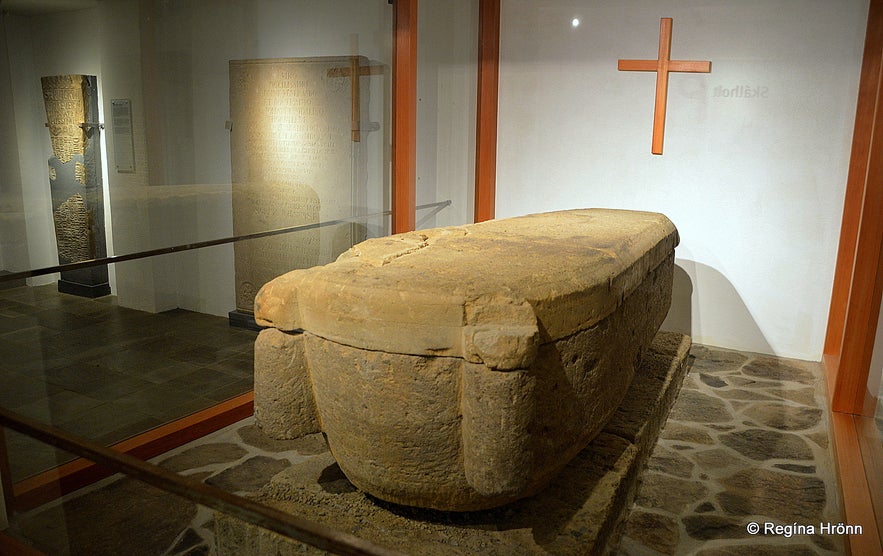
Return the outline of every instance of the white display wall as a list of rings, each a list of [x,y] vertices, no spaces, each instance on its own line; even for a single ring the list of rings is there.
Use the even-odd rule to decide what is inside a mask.
[[[339,0],[323,2],[308,0],[195,0],[188,2],[117,0],[97,3],[90,9],[41,13],[4,14],[0,71],[0,155],[0,270],[23,270],[52,266],[57,262],[46,168],[49,146],[40,88],[40,76],[70,73],[97,75],[103,113],[109,115],[112,99],[127,99],[131,104],[135,172],[116,172],[112,125],[104,130],[109,253],[118,255],[233,236],[229,120],[229,59],[362,55],[386,67],[385,75],[370,77],[369,128],[358,147],[370,151],[361,186],[367,191],[360,212],[374,214],[389,208],[392,8],[385,0]],[[423,210],[417,216],[420,227],[466,223],[472,219],[477,31],[477,0],[460,0],[448,4],[424,2],[420,14],[418,203],[452,200],[452,205],[440,210]],[[233,248],[229,245],[112,265],[111,285],[121,305],[149,311],[182,308],[225,316],[234,306]],[[389,229],[380,218],[368,223],[368,235],[385,234]],[[53,281],[54,275],[28,280],[31,285]],[[350,215],[322,214],[323,219]]]
[[[135,172],[116,172],[112,125],[105,130],[107,175],[109,253],[118,255],[233,236],[232,209],[229,119],[228,61],[232,59],[323,56],[359,54],[390,66],[392,8],[384,1],[343,0],[334,2],[255,0],[245,1],[196,0],[192,2],[117,0],[83,10],[3,15],[3,63],[0,67],[0,109],[3,163],[0,167],[0,269],[17,271],[57,265],[46,165],[49,147],[40,87],[40,76],[73,73],[97,75],[103,114],[109,114],[112,98],[131,101]],[[228,245],[112,265],[112,286],[122,306],[159,312],[177,307],[224,316],[234,308],[233,247]],[[363,134],[363,147],[379,154],[369,163],[368,174],[373,183],[365,211],[377,212],[389,205],[385,157],[388,153],[389,82],[371,77],[371,111],[380,131]],[[53,281],[53,276],[28,279],[31,285]]]
[[[665,327],[691,333],[695,342],[812,360],[821,358],[838,242],[868,6],[868,1],[782,0],[739,2],[719,0],[637,1],[594,0],[502,0],[502,14],[496,207],[498,217],[577,207],[606,207],[655,211],[667,214],[679,228],[674,306]],[[711,74],[671,74],[664,155],[650,154],[655,73],[617,71],[617,59],[656,59],[660,17],[673,17],[672,59],[712,61]]]
[[[773,0],[747,3],[718,0],[502,0],[497,185],[497,217],[576,207],[610,207],[658,211],[667,214],[680,229],[675,302],[666,327],[692,333],[696,342],[816,360],[821,356],[839,232],[867,12],[867,0]],[[86,10],[30,16],[4,14],[0,74],[0,270],[26,270],[56,263],[44,150],[49,150],[38,77],[71,72],[98,75],[105,114],[114,97],[132,100],[136,173],[115,173],[112,140],[107,144],[110,235],[114,254],[232,235],[226,64],[228,59],[346,54],[354,48],[371,59],[383,59],[392,39],[387,2],[287,2],[267,0],[175,3],[118,0]],[[424,225],[458,224],[469,220],[473,157],[474,93],[475,2],[463,1],[450,10],[425,1],[420,23],[418,202],[457,198],[460,202]],[[232,246],[116,265],[115,291],[122,305],[155,311],[178,307],[222,315],[233,307]],[[673,17],[672,58],[712,60],[712,73],[671,75],[664,155],[649,154],[655,74],[617,71],[616,60],[656,58],[660,17]],[[166,131],[148,148],[147,128],[159,121]],[[389,201],[381,194],[368,201],[379,208]],[[146,112],[149,106],[162,108],[161,117]],[[312,9],[310,18],[300,17],[303,5]],[[425,50],[446,39],[445,48]]]

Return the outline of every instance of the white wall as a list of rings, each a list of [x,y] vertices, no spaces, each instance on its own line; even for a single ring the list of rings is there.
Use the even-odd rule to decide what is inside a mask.
[[[39,37],[34,36],[31,18],[8,15],[3,16],[8,59],[10,86],[10,97],[3,101],[11,103],[14,115],[14,137],[9,137],[17,152],[17,159],[6,162],[12,166],[17,165],[17,177],[14,171],[12,177],[20,179],[20,200],[24,215],[24,239],[26,243],[27,260],[24,267],[19,270],[52,266],[58,264],[47,165],[51,150],[48,133],[44,125],[46,118],[42,97],[40,76],[55,74],[39,73],[44,70],[34,53]],[[28,279],[29,284],[47,283],[55,279],[57,275]]]
[[[418,9],[418,31],[416,205],[450,200],[453,204],[441,209],[427,209],[416,212],[416,225],[417,229],[440,226],[465,224],[473,221],[477,82],[478,0],[459,0],[442,2],[420,2]]]
[[[40,80],[44,76],[71,74],[95,75],[99,77],[99,99],[101,86],[99,37],[97,33],[82,33],[83,29],[97,29],[95,9],[51,14],[35,17],[4,14],[4,63],[9,60],[5,73],[9,77],[8,89],[4,91],[2,104],[11,114],[3,128],[4,139],[3,166],[10,169],[3,176],[11,180],[4,187],[8,193],[12,183],[18,182],[19,186],[6,200],[21,205],[25,226],[1,240],[7,253],[15,253],[10,266],[22,271],[58,264],[47,169],[47,162],[52,153],[48,132],[44,126],[46,119]],[[29,284],[51,283],[58,278],[57,274],[28,279]],[[12,237],[25,246],[23,250],[8,249],[6,239]],[[5,221],[11,214],[5,205],[0,211]],[[108,199],[108,183],[103,183],[106,207]],[[112,240],[112,230],[106,229],[109,247]],[[99,107],[99,121],[103,121],[102,107]],[[106,163],[106,153],[102,152],[102,163]],[[105,217],[109,220],[109,211],[105,209]]]
[[[4,45],[10,44],[9,67],[1,67],[0,80],[15,93],[3,96],[0,114],[9,125],[0,130],[5,142],[0,191],[0,260],[4,268],[25,257],[17,270],[57,264],[46,165],[50,150],[39,80],[42,75],[81,73],[98,75],[103,112],[109,114],[112,99],[131,99],[136,172],[116,172],[112,125],[106,128],[109,205],[107,212],[112,218],[113,255],[232,236],[230,142],[225,123],[229,117],[228,63],[230,59],[316,56],[360,54],[389,65],[391,48],[391,8],[384,0],[352,0],[331,2],[266,0],[233,1],[197,0],[186,2],[108,0],[92,9],[35,16],[4,16]],[[152,312],[179,307],[221,315],[234,308],[233,246],[225,246],[114,265],[119,304]],[[371,78],[371,103],[368,117],[381,122],[381,132],[363,134],[362,148],[370,152],[362,185],[370,191],[361,210],[375,213],[389,206],[389,72],[386,78]],[[5,233],[18,223],[27,233]],[[374,233],[383,233],[383,220],[376,221]]]
[[[236,59],[361,55],[390,66],[391,8],[384,0],[353,0],[332,2],[263,0],[239,1],[196,0],[185,3],[147,2],[151,23],[141,23],[141,62],[148,64],[143,85],[153,133],[149,135],[151,173],[148,191],[151,220],[151,240],[154,248],[232,236],[230,137],[224,125],[229,118],[229,60]],[[162,286],[174,291],[174,306],[221,315],[235,308],[232,246],[183,253],[169,258],[175,262]],[[380,76],[369,79],[370,108],[364,118],[382,122],[381,131],[363,134],[363,140],[355,148],[367,151],[365,172],[358,186],[368,190],[361,211],[374,214],[388,205],[388,83]],[[351,216],[331,212],[323,206],[322,220]],[[321,231],[322,242],[332,242],[332,231]],[[136,191],[135,195],[143,198],[145,191]]]
[[[842,209],[868,4],[867,0],[772,0],[765,2],[730,2],[723,0],[637,0],[626,3],[614,0],[503,0],[502,9],[497,205],[497,217],[576,207],[606,207],[648,210],[666,213],[680,229],[675,306],[666,327],[690,330],[696,342],[814,360],[821,357]],[[712,60],[712,74],[671,74],[664,156],[650,155],[655,73],[617,72],[617,59],[656,59],[660,17],[673,17],[672,59]],[[582,19],[579,28],[570,26],[574,16]],[[759,96],[739,94],[748,88]]]
[[[8,15],[0,14],[0,270],[13,271],[27,270],[29,263],[27,237],[22,192],[21,170],[19,163],[17,128],[12,92],[12,79],[7,48],[6,29]]]

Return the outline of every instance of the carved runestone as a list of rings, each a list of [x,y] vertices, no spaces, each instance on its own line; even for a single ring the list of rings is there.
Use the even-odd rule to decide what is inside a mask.
[[[65,263],[82,261],[92,258],[90,237],[89,230],[91,230],[91,216],[81,195],[77,193],[62,203],[54,213],[55,228],[60,262]]]

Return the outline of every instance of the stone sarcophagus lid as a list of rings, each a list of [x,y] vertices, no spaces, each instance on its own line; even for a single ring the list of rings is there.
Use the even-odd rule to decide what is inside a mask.
[[[255,414],[260,426],[271,436],[290,438],[322,431],[339,466],[354,485],[380,499],[406,505],[457,511],[491,508],[536,493],[597,435],[624,397],[638,363],[670,307],[676,228],[663,214],[597,209],[555,212],[403,234],[361,242],[329,265],[291,272],[266,283],[255,300],[255,318],[263,327],[255,347]]]

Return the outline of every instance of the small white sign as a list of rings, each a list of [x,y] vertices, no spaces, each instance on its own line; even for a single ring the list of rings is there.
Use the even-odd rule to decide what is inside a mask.
[[[124,173],[135,173],[135,162],[132,123],[131,101],[127,99],[111,99],[111,112],[115,163],[117,172]]]

